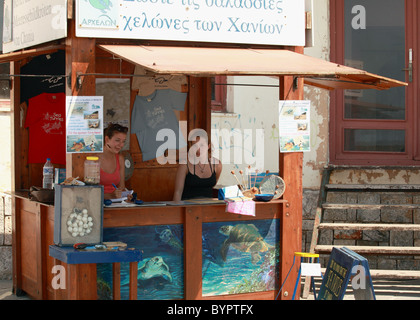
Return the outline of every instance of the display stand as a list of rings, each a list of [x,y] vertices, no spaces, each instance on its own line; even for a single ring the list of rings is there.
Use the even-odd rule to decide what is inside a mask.
[[[299,252],[294,253],[293,263],[277,295],[276,300],[280,294],[285,283],[296,262],[296,257],[300,257],[300,263],[298,272],[293,293],[292,300],[295,300],[296,295],[301,282],[301,275],[310,276],[315,298],[316,300],[315,286],[313,276],[322,276],[321,274],[319,260],[319,254]],[[311,270],[306,270],[305,272],[301,271],[304,264],[308,266],[312,265],[316,268],[305,268],[308,269],[313,269]]]
[[[319,291],[319,295],[317,300],[343,300],[345,294],[349,283],[351,280],[355,300],[376,300],[371,276],[369,268],[368,260],[351,250],[345,247],[340,248],[333,248],[323,279],[321,287]]]
[[[65,265],[67,272],[66,282],[68,285],[68,292],[67,297],[61,297],[71,300],[76,299],[93,300],[97,299],[96,290],[87,290],[92,287],[96,288],[97,284],[96,277],[96,264],[101,263],[113,263],[113,296],[114,300],[120,300],[121,296],[120,289],[120,262],[129,262],[129,300],[137,300],[137,270],[138,262],[142,260],[142,256],[141,251],[137,249],[117,250],[78,250],[71,247],[62,247],[51,245],[49,247],[49,255],[54,258],[55,265]]]

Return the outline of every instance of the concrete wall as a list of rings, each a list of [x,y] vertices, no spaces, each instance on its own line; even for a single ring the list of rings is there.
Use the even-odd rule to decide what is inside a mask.
[[[230,172],[234,170],[239,176],[239,170],[246,172],[250,165],[253,172],[257,169],[261,172],[267,170],[278,173],[279,150],[278,135],[278,116],[272,117],[278,115],[279,97],[278,79],[267,77],[229,77],[227,81],[229,85],[227,101],[229,113],[213,113],[211,126],[213,134],[225,129],[232,134],[231,138],[223,140],[218,134],[219,147],[215,146],[213,154],[223,162],[223,169],[219,185],[233,185],[238,184]],[[263,136],[263,141],[257,141],[257,130],[262,130]],[[255,84],[262,85],[262,87],[256,87],[244,86],[244,84]],[[237,134],[238,140],[234,138],[233,134]],[[228,152],[228,156],[224,156],[223,152]]]

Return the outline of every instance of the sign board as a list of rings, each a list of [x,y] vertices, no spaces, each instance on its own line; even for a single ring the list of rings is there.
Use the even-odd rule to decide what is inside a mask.
[[[11,52],[20,49],[62,38],[67,37],[67,0],[5,0],[3,14],[3,53]]]
[[[299,152],[306,152],[310,151],[310,105],[312,103],[308,100],[285,100],[279,102],[279,135],[280,153]]]
[[[105,0],[101,1],[76,1],[76,37],[83,37],[167,40],[209,42],[237,43],[300,46],[305,46],[305,0],[300,0]]]
[[[103,152],[103,96],[66,96],[66,153],[96,153]]]
[[[376,300],[367,259],[359,255],[353,251],[345,247],[341,248],[333,248],[324,276],[317,300],[342,300],[346,292],[349,282],[351,282],[354,294],[356,300]]]

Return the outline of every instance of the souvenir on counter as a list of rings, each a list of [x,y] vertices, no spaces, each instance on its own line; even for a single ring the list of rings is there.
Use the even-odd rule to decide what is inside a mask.
[[[103,227],[103,185],[84,186],[66,185],[55,185],[55,210],[54,233],[54,243],[59,246],[72,246],[77,243],[96,244],[102,243]]]
[[[280,176],[276,175],[267,175],[262,181],[259,188],[261,194],[274,194],[273,199],[278,199],[284,194],[286,187],[286,185],[284,181]]]
[[[270,173],[269,170],[266,170],[264,177],[261,182],[257,183],[258,169],[255,170],[255,175],[249,175],[249,183],[247,184],[242,169],[239,172],[243,181],[240,181],[232,169],[231,173],[234,177],[238,183],[238,186],[242,192],[245,197],[249,197],[258,201],[262,201],[267,202],[273,199],[278,199],[284,194],[286,186],[284,180],[280,176]],[[249,171],[251,168],[249,165],[248,167]]]

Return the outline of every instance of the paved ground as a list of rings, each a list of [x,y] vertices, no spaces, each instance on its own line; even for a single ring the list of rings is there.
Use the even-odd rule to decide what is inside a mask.
[[[410,280],[404,281],[374,280],[373,282],[376,298],[378,300],[420,300],[420,280]],[[12,281],[6,280],[0,280],[0,300],[30,300],[30,298],[25,295],[25,296],[18,297],[12,293]],[[355,300],[350,288],[345,296],[345,300]],[[307,300],[313,300],[313,296],[311,293]],[[318,291],[319,285],[318,284],[316,289]]]
[[[12,284],[13,286],[12,280],[0,280],[0,300],[30,300],[30,298],[26,296],[18,297],[12,293]]]

